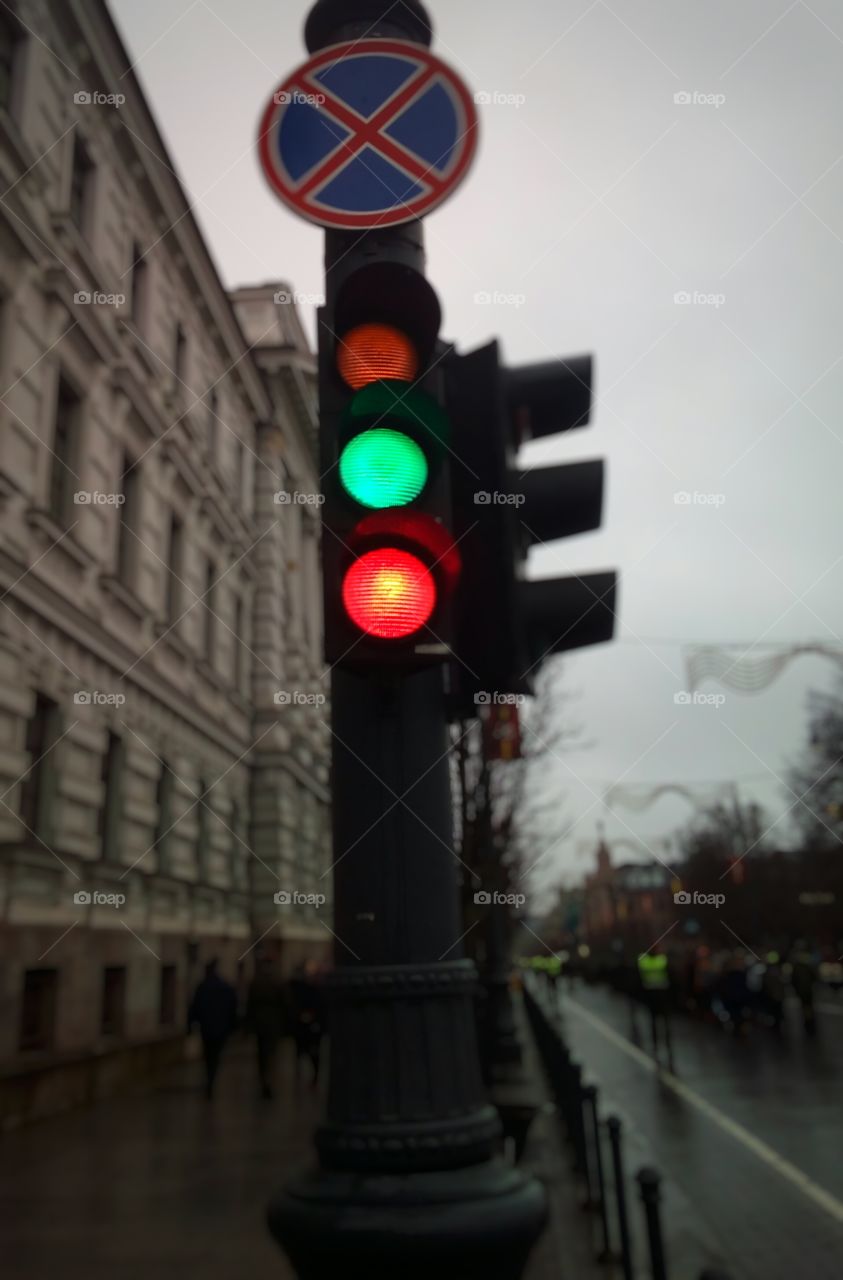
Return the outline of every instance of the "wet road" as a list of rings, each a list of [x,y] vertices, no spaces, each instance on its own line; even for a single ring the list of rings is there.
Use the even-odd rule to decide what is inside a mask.
[[[780,1041],[764,1028],[754,1029],[746,1039],[734,1039],[715,1027],[677,1018],[672,1025],[676,1074],[656,1070],[649,1055],[648,1028],[640,1011],[641,1049],[632,1041],[628,1002],[601,988],[578,985],[560,995],[566,1036],[573,1052],[601,1088],[603,1113],[616,1109],[643,1142],[654,1163],[675,1183],[694,1209],[706,1238],[728,1260],[733,1280],[840,1280],[843,1275],[843,1020],[832,997],[819,1001],[819,1033],[814,1040],[804,1037],[793,1007],[789,1008],[786,1031]]]

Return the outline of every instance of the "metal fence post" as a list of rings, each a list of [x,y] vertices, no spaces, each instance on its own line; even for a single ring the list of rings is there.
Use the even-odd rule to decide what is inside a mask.
[[[649,1167],[643,1167],[636,1175],[640,1188],[646,1220],[651,1266],[652,1280],[667,1280],[666,1264],[661,1229],[659,1200],[661,1178],[657,1171]]]
[[[609,1233],[608,1210],[602,1158],[600,1123],[598,1113],[598,1091],[596,1085],[588,1085],[584,1091],[584,1097],[588,1105],[591,1123],[592,1145],[598,1193],[597,1206],[600,1214],[603,1246],[597,1257],[600,1262],[608,1262],[612,1256]]]
[[[611,1148],[616,1205],[621,1252],[621,1258],[624,1280],[634,1280],[631,1239],[627,1211],[622,1150],[622,1127],[620,1119],[612,1114],[607,1120]]]

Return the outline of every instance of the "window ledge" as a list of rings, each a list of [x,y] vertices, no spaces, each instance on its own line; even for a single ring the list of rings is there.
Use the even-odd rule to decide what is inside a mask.
[[[5,107],[0,107],[0,143],[6,146],[13,154],[15,160],[26,173],[31,175],[42,193],[46,187],[46,180],[37,171],[37,155],[31,151],[23,136],[17,123]]]
[[[62,527],[48,511],[40,508],[29,508],[26,518],[29,525],[45,535],[53,541],[54,547],[63,550],[80,568],[86,568],[95,563],[94,557],[87,552],[69,530],[74,526]]]
[[[100,577],[100,585],[130,612],[134,614],[139,620],[147,617],[149,611],[130,589],[115,576],[103,573]]]

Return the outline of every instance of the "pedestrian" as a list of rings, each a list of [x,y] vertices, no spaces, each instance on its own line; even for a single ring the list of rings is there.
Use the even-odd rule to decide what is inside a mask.
[[[659,1063],[659,1025],[661,1025],[668,1062],[669,1070],[674,1070],[670,1024],[670,977],[668,957],[658,943],[639,956],[637,963],[638,978],[644,1003],[649,1012],[653,1059]]]
[[[309,960],[299,965],[290,981],[290,999],[293,1021],[293,1030],[296,1052],[296,1078],[299,1079],[302,1059],[306,1057],[310,1060],[312,1071],[312,1082],[315,1086],[318,1080],[320,1061],[321,1040],[323,1031],[323,1013],[322,994],[318,980],[317,967],[314,961]]]
[[[233,987],[218,974],[217,959],[212,959],[206,965],[204,978],[196,988],[188,1012],[188,1034],[196,1024],[201,1036],[204,1061],[207,1099],[212,1098],[221,1058],[226,1041],[236,1026],[236,995]]]
[[[814,993],[817,976],[817,968],[813,956],[805,940],[799,940],[791,956],[791,984],[801,1006],[803,1025],[806,1035],[813,1036],[816,1032],[816,1019],[814,1003]]]
[[[274,1068],[278,1045],[286,1027],[286,1004],[283,986],[277,979],[272,958],[268,956],[261,956],[257,962],[255,975],[248,989],[246,1009],[246,1030],[255,1035],[259,1083],[262,1097],[267,1100],[273,1097]]]

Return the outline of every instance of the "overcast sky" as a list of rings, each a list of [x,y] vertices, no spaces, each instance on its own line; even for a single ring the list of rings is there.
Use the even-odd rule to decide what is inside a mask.
[[[762,802],[783,840],[789,798],[778,779],[805,742],[807,690],[832,686],[836,667],[825,659],[800,656],[765,693],[744,697],[707,680],[703,692],[726,694],[723,705],[676,705],[674,695],[687,687],[682,648],[690,642],[743,642],[759,655],[771,644],[838,643],[843,617],[843,551],[840,515],[843,375],[843,11],[831,0],[532,0],[430,1],[436,52],[493,101],[480,107],[479,158],[457,194],[426,220],[429,275],[444,303],[443,335],[465,350],[499,335],[510,364],[592,350],[598,363],[592,427],[527,449],[525,463],[604,455],[609,473],[603,530],[535,551],[530,572],[543,576],[618,566],[622,576],[616,642],[567,658],[567,678],[590,746],[551,762],[562,811],[579,821],[569,837],[536,850],[543,883],[576,878],[591,864],[586,843],[603,817],[609,837],[641,838],[662,857],[660,841],[691,813],[684,800],[667,796],[644,813],[608,813],[599,798],[611,782],[737,781],[741,796]],[[306,56],[301,32],[308,6],[289,0],[111,0],[111,6],[226,285],[282,279],[307,296],[322,292],[322,232],[292,215],[270,192],[260,173],[254,145],[258,117],[279,81]],[[516,296],[496,306],[474,302],[477,292]],[[313,335],[313,307],[304,316]]]

